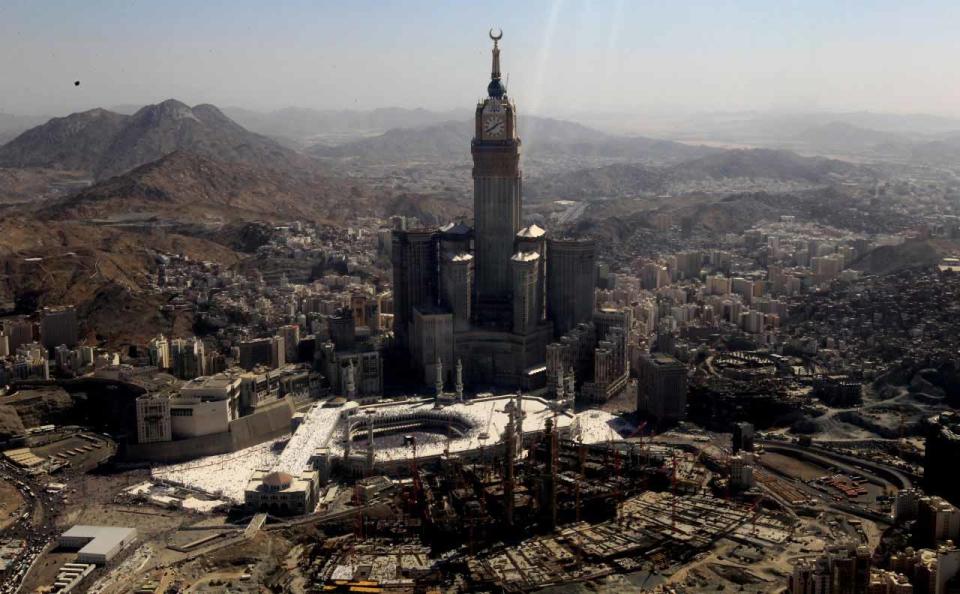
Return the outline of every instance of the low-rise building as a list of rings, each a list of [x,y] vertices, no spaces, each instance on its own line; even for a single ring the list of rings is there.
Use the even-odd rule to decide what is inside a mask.
[[[245,504],[252,509],[269,512],[278,515],[299,515],[313,512],[317,505],[318,497],[319,477],[317,471],[310,469],[305,469],[297,476],[281,471],[256,471],[249,481],[244,493]]]
[[[136,539],[137,531],[133,528],[109,526],[77,525],[72,527],[61,535],[58,541],[59,546],[65,549],[78,549],[78,562],[83,563],[106,564],[118,553]]]

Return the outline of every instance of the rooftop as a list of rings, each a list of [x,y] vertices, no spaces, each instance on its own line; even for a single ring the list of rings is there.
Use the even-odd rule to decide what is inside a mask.
[[[77,539],[89,539],[89,542],[79,549],[79,553],[104,555],[108,554],[116,548],[118,544],[136,535],[135,528],[108,526],[75,525],[62,534],[60,538]]]
[[[240,381],[240,377],[235,375],[231,375],[224,373],[220,373],[210,376],[202,376],[191,380],[185,383],[182,388],[183,390],[198,389],[206,389],[223,390]]]
[[[280,488],[292,483],[293,478],[290,474],[283,472],[277,471],[271,473],[264,477],[263,482],[266,485],[271,487]]]
[[[456,222],[452,222],[442,226],[439,229],[440,232],[448,235],[465,235],[471,233],[472,229],[461,221]]]
[[[535,261],[539,259],[539,255],[537,252],[527,251],[523,251],[517,253],[513,255],[511,259],[518,262],[528,262]]]
[[[517,233],[517,237],[524,238],[538,238],[544,236],[547,231],[535,224],[531,224],[531,225],[522,229]]]

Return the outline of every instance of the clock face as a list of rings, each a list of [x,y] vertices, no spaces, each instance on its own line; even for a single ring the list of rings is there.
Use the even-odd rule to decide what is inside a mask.
[[[506,122],[503,113],[489,113],[483,115],[483,137],[495,139],[504,137],[506,132]]]

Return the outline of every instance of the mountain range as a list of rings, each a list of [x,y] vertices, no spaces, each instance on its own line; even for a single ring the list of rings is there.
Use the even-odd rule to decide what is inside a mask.
[[[40,168],[86,172],[97,179],[103,179],[128,171],[179,150],[185,150],[225,161],[246,163],[281,170],[305,169],[313,166],[310,159],[265,137],[248,131],[211,105],[190,106],[172,99],[158,104],[143,107],[130,116],[101,109],[96,109],[56,118],[24,132],[0,148],[0,167],[15,168]]]
[[[46,116],[28,116],[5,113],[0,113],[0,145],[14,138],[24,131],[28,129],[41,124],[51,119]]]
[[[525,115],[518,123],[518,133],[522,141],[524,157],[532,159],[571,156],[586,158],[612,158],[661,163],[676,162],[705,155],[717,149],[643,137],[630,137],[608,134],[573,122]],[[399,162],[415,160],[443,163],[457,161],[468,162],[470,158],[470,143],[474,133],[474,122],[470,120],[460,120],[410,128],[396,128],[379,135],[334,146],[316,145],[306,150],[311,156],[327,159],[358,159],[371,162]]]
[[[271,137],[291,140],[305,145],[313,142],[332,143],[380,134],[390,130],[426,126],[456,119],[466,119],[470,114],[469,110],[462,109],[439,111],[433,111],[424,109],[384,108],[369,110],[324,110],[290,107],[269,112],[261,112],[235,107],[224,107],[223,112],[232,119],[249,130]]]
[[[673,165],[660,166],[632,163],[620,163],[594,168],[579,169],[562,174],[535,178],[525,185],[526,195],[533,200],[542,199],[594,199],[608,197],[635,196],[641,194],[671,192],[675,184],[694,181],[744,179],[799,183],[813,185],[829,184],[835,175],[849,174],[860,170],[857,166],[840,160],[800,156],[792,152],[766,149],[733,149],[718,151]]]
[[[56,200],[43,206],[43,215],[56,219],[119,221],[123,220],[156,218],[164,220],[195,223],[246,220],[288,221],[296,219],[311,220],[339,220],[357,209],[361,211],[370,207],[371,201],[363,188],[352,182],[309,172],[290,173],[266,167],[239,162],[219,161],[200,154],[179,150],[120,175],[99,182],[74,194]]]

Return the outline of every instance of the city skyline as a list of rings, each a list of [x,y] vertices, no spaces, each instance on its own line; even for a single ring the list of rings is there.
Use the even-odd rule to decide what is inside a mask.
[[[953,50],[951,6],[850,5],[685,2],[668,6],[595,2],[451,5],[417,2],[257,4],[172,2],[161,7],[118,2],[25,4],[0,8],[0,51],[13,48],[0,73],[13,90],[0,98],[38,110],[102,99],[107,108],[53,117],[0,117],[0,594],[27,592],[542,592],[546,590],[691,594],[731,591],[788,594],[946,594],[960,591],[960,484],[951,479],[960,439],[960,119],[859,111],[728,116],[723,109],[812,109],[841,104],[953,108],[956,80],[935,54]],[[237,104],[288,105],[303,98],[340,111],[253,113]],[[671,118],[655,106],[712,112]],[[402,109],[359,111],[382,100]]]

